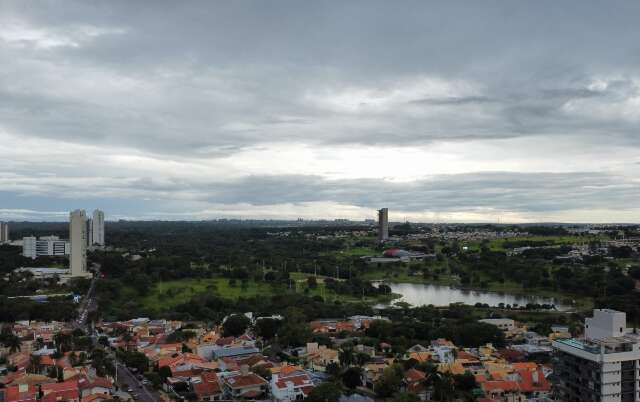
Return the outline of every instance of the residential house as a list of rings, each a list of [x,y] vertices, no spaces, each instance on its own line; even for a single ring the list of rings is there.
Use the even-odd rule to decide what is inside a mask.
[[[238,399],[242,398],[253,399],[258,399],[268,394],[268,381],[254,373],[249,372],[247,367],[243,366],[240,372],[237,372],[223,375],[221,379],[224,397],[228,399]]]
[[[307,372],[298,366],[284,366],[277,374],[273,374],[271,380],[270,385],[272,397],[275,402],[289,402],[306,398],[314,387],[313,381]]]

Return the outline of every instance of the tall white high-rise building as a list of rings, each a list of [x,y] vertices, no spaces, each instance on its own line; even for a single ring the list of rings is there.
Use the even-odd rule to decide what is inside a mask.
[[[0,222],[0,244],[5,243],[10,241],[9,236],[9,227],[8,223],[2,222]]]
[[[388,231],[389,227],[388,222],[388,208],[383,208],[378,211],[378,241],[384,241],[388,240],[389,236],[389,232]]]
[[[70,271],[72,277],[84,277],[91,276],[91,273],[87,269],[87,261],[86,257],[87,245],[87,218],[84,210],[75,210],[70,213],[70,225],[69,229],[70,247]]]
[[[98,209],[93,211],[93,217],[91,221],[91,244],[96,244],[102,246],[106,245],[105,244],[104,216],[104,212]]]

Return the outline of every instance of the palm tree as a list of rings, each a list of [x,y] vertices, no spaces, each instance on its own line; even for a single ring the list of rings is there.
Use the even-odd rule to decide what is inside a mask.
[[[436,373],[432,378],[434,389],[434,395],[438,401],[445,402],[449,402],[453,401],[456,393],[454,380],[450,373]]]
[[[354,359],[354,353],[352,348],[344,348],[339,351],[339,360],[342,366],[348,366],[352,364]]]
[[[14,353],[21,350],[21,341],[18,336],[12,335],[10,335],[4,342],[5,346],[9,348],[10,353]]]

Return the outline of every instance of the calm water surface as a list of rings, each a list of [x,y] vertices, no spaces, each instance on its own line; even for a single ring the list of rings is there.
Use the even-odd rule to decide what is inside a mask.
[[[501,303],[513,305],[516,304],[522,306],[528,303],[549,304],[553,304],[560,310],[565,310],[570,307],[562,303],[556,299],[536,296],[516,295],[504,293],[470,290],[465,290],[444,286],[428,284],[396,283],[387,283],[391,288],[393,293],[401,294],[403,298],[394,300],[394,302],[403,301],[415,306],[427,305],[446,306],[452,303],[462,303],[472,305],[479,303],[487,304],[491,306],[497,306]]]

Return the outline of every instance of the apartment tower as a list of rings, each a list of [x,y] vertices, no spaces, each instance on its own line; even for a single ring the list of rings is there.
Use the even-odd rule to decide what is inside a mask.
[[[70,271],[72,277],[87,277],[92,275],[87,269],[87,262],[86,258],[87,248],[87,218],[84,210],[75,210],[70,213],[70,225],[69,229],[70,247]]]
[[[0,244],[9,242],[10,241],[9,236],[9,227],[8,223],[2,222],[0,222]]]
[[[388,217],[388,208],[383,208],[378,211],[378,241],[382,242],[389,239],[389,233],[388,228],[389,230]]]
[[[635,329],[627,329],[626,324],[626,313],[608,309],[596,309],[592,318],[585,319],[585,336],[580,339],[560,339],[553,342],[555,353],[555,361],[554,374],[558,377],[556,401],[564,402],[640,402],[640,337]]]
[[[105,244],[104,215],[104,212],[97,209],[93,211],[91,223],[91,245],[95,244],[100,246],[104,246]]]

